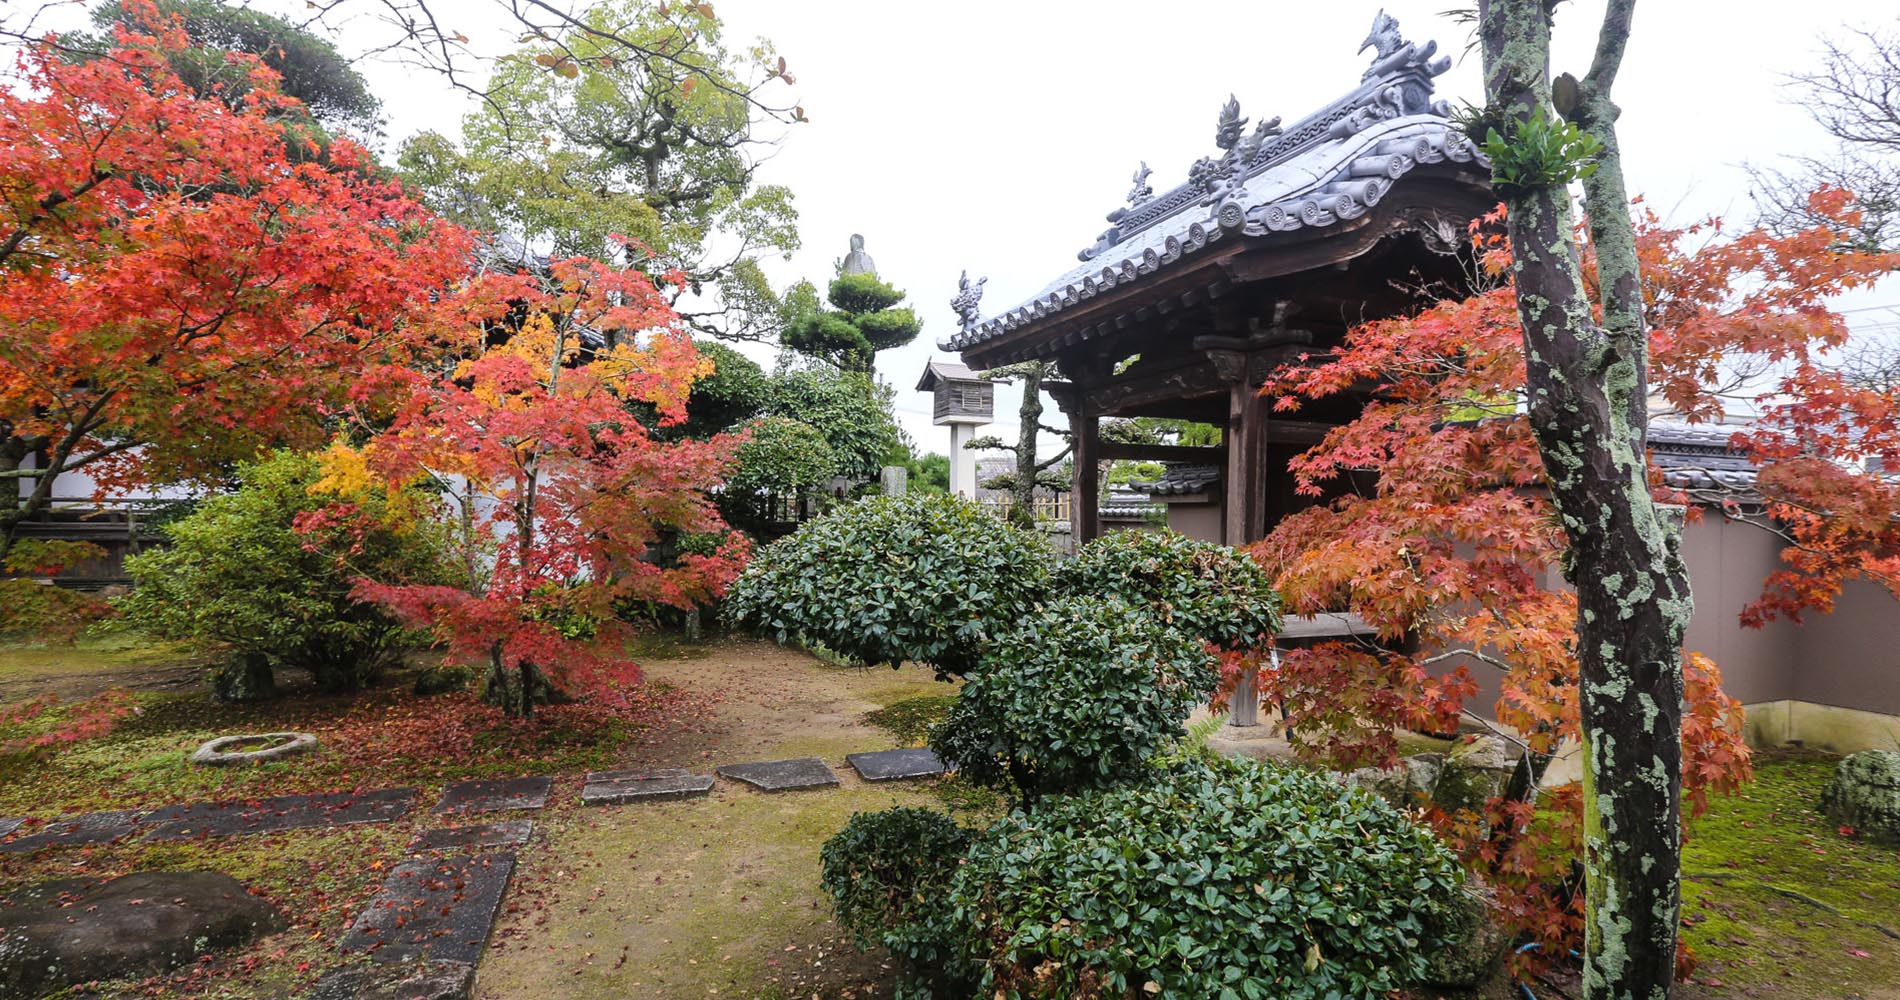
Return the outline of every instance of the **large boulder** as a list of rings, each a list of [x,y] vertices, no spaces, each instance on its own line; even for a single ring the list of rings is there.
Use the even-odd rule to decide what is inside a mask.
[[[0,1000],[30,1000],[70,985],[113,978],[159,974],[190,963],[207,953],[237,947],[286,928],[285,920],[271,904],[249,894],[239,882],[222,873],[195,871],[140,872],[104,881],[79,878],[55,881],[0,894]]]
[[[1387,769],[1367,767],[1344,773],[1342,781],[1370,790],[1401,809],[1412,808],[1431,798],[1444,766],[1445,755],[1437,753],[1424,753],[1401,758],[1393,768]]]
[[[1511,744],[1494,736],[1474,734],[1462,738],[1447,754],[1431,796],[1434,803],[1449,814],[1462,809],[1480,813],[1488,800],[1504,794],[1520,761],[1520,754]]]
[[[1822,793],[1820,805],[1831,821],[1854,828],[1858,834],[1880,842],[1900,843],[1900,752],[1871,750],[1854,754],[1841,761]]]
[[[1438,928],[1448,944],[1432,953],[1421,983],[1436,988],[1461,989],[1476,986],[1488,980],[1496,970],[1508,941],[1507,933],[1495,918],[1495,895],[1473,876],[1468,881],[1464,891],[1457,896],[1450,912]]]

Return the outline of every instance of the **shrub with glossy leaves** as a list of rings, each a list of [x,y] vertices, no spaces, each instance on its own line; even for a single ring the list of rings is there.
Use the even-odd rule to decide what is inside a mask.
[[[1154,997],[1160,1000],[1323,1000],[1383,997],[1417,979],[1442,943],[1434,930],[1465,882],[1462,871],[1446,848],[1384,801],[1319,774],[1242,760],[1213,766],[1186,764],[1163,781],[1047,800],[1033,811],[1015,811],[977,838],[952,882],[951,900],[964,935],[982,979],[971,995],[1018,1000]]]
[[[360,576],[435,584],[449,579],[442,534],[421,498],[369,488],[344,497],[318,488],[324,474],[315,456],[281,453],[238,468],[239,489],[204,501],[189,515],[164,527],[170,546],[127,558],[125,564],[137,587],[120,605],[133,624],[160,636],[191,641],[211,651],[233,654],[219,690],[240,670],[268,679],[273,668],[307,669],[325,691],[354,690],[369,682],[423,639],[379,607],[354,598],[351,588]],[[299,520],[347,502],[349,517],[303,528]],[[246,681],[232,691],[251,691],[254,683]]]
[[[1203,645],[1120,598],[1064,597],[1023,619],[993,642],[978,673],[968,678],[948,719],[931,737],[937,754],[973,782],[995,786],[1010,784],[1029,797],[1106,785],[1148,774],[1148,760],[1170,737],[1179,735],[1187,716],[1213,691],[1217,677]]]
[[[957,960],[964,948],[948,902],[948,888],[962,857],[976,831],[958,825],[944,813],[913,807],[899,807],[879,812],[857,814],[821,848],[821,886],[832,899],[839,924],[853,934],[860,948],[884,947],[900,960],[908,987],[903,996],[962,996],[973,974]]]
[[[737,625],[777,639],[819,643],[844,656],[868,664],[930,663],[941,674],[971,673],[994,635],[1030,613],[1046,593],[1051,555],[1042,537],[1010,526],[964,499],[944,494],[868,498],[833,510],[757,553],[727,595],[726,612]]]
[[[1126,531],[1109,533],[1084,545],[1073,559],[1063,564],[1054,575],[1057,593],[1119,597],[1150,608],[1155,615],[1187,635],[1229,650],[1251,649],[1280,627],[1280,601],[1260,563],[1232,547],[1196,540],[1171,531]]]

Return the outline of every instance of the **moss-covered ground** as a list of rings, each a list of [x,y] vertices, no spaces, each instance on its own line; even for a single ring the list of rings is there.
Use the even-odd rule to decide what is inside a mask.
[[[1859,998],[1863,1000],[1896,1000],[1900,993],[1900,887],[1900,848],[1875,844],[1841,830],[1818,811],[1815,803],[1838,758],[1814,753],[1768,752],[1758,756],[1755,781],[1736,796],[1715,798],[1708,813],[1691,823],[1691,838],[1684,854],[1684,936],[1702,962],[1685,994],[1692,997]]]

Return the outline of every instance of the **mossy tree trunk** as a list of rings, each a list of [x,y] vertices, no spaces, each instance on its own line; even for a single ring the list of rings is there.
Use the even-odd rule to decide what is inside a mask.
[[[1681,640],[1693,605],[1679,550],[1679,527],[1651,498],[1646,475],[1646,351],[1633,232],[1617,149],[1611,88],[1627,43],[1634,0],[1610,0],[1591,69],[1585,80],[1560,79],[1554,109],[1601,144],[1595,173],[1585,178],[1592,238],[1599,259],[1602,323],[1596,320],[1582,280],[1566,177],[1505,189],[1509,239],[1528,366],[1529,415],[1569,546],[1565,575],[1577,590],[1585,794],[1586,939],[1583,994],[1592,1000],[1662,1000],[1673,984],[1679,902]],[[1479,28],[1490,119],[1509,129],[1540,114],[1555,118],[1549,71],[1550,8],[1546,0],[1481,0]]]

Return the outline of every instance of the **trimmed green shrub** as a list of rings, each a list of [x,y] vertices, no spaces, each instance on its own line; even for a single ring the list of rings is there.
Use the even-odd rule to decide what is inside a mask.
[[[1047,800],[1035,810],[1013,812],[976,839],[952,881],[950,897],[980,981],[970,995],[1005,1000],[1153,997],[1163,1000],[1337,1000],[1381,997],[1418,979],[1441,942],[1435,932],[1464,884],[1464,874],[1445,847],[1382,800],[1316,773],[1241,760],[1216,766],[1185,765],[1163,781]]]
[[[975,833],[935,810],[899,807],[879,812],[857,814],[821,848],[821,886],[832,899],[839,924],[853,934],[859,948],[884,947],[897,957],[909,988],[899,996],[963,997],[974,974],[957,960],[962,950],[961,936],[948,903],[948,889],[963,854]]]
[[[441,534],[420,499],[369,489],[348,498],[350,515],[298,530],[298,518],[314,516],[344,498],[312,490],[323,476],[315,456],[282,453],[239,468],[237,491],[205,500],[194,512],[164,527],[170,546],[125,559],[137,588],[119,604],[132,624],[160,636],[189,641],[230,658],[217,681],[220,692],[235,699],[269,694],[273,668],[308,670],[323,691],[355,690],[398,661],[421,638],[376,606],[351,597],[354,580],[367,576],[381,581],[448,582]]]
[[[781,641],[817,642],[852,660],[867,664],[930,663],[941,675],[971,673],[994,633],[1027,615],[1046,593],[1050,553],[1042,537],[1010,526],[959,497],[941,494],[867,498],[835,509],[758,552],[728,593],[725,610],[734,624]]]
[[[1077,595],[1118,596],[1134,604],[1149,606],[1159,618],[1188,635],[1228,650],[1251,649],[1280,627],[1280,602],[1268,576],[1255,560],[1232,547],[1192,539],[1171,531],[1124,531],[1109,533],[1090,542],[1055,572],[1056,592]]]
[[[1074,597],[1061,598],[1000,635],[984,656],[981,670],[968,678],[947,721],[934,732],[931,744],[941,758],[972,781],[990,786],[1013,785],[1028,797],[1105,785],[1148,774],[1148,761],[1170,737],[1179,736],[1190,712],[1214,690],[1217,677],[1204,646],[1120,598]]]

